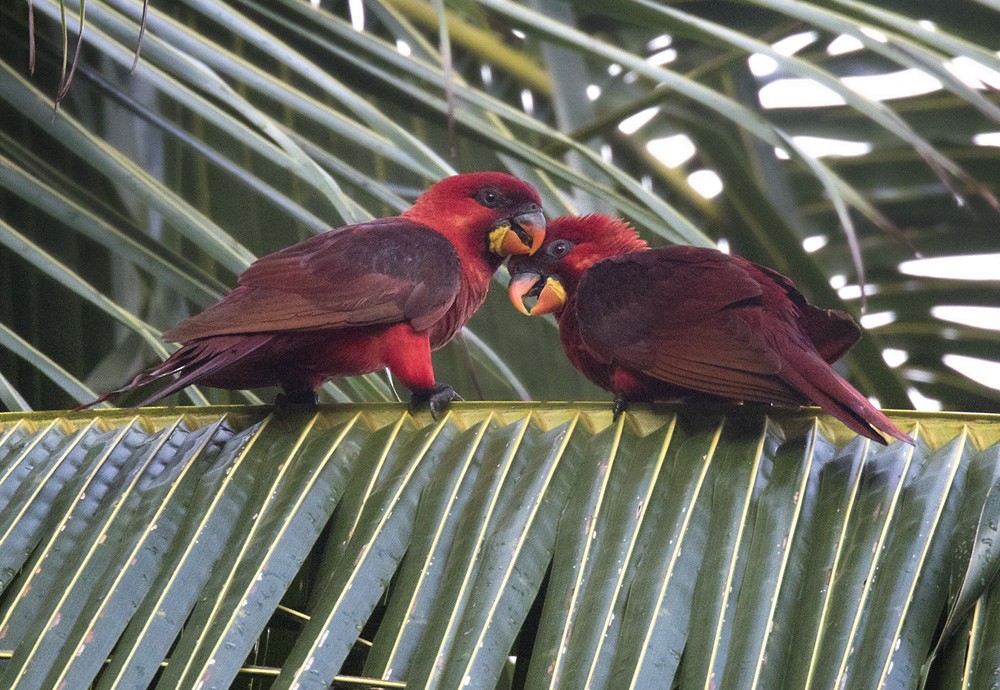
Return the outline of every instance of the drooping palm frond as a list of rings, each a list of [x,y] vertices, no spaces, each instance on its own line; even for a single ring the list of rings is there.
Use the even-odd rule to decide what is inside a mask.
[[[671,6],[639,0],[574,4],[488,0],[443,8],[428,0],[373,0],[367,4],[193,0],[145,5],[137,0],[96,0],[86,3],[82,45],[72,84],[53,117],[65,57],[76,50],[78,3],[32,2],[34,36],[29,35],[28,2],[5,7],[0,65],[0,190],[4,276],[4,405],[61,407],[122,383],[137,367],[165,354],[156,333],[215,299],[254,257],[329,227],[400,210],[429,182],[455,170],[506,168],[539,186],[550,215],[597,210],[624,215],[654,241],[704,243],[718,240],[789,275],[818,303],[860,313],[859,282],[867,284],[869,332],[846,360],[854,383],[889,407],[936,399],[948,409],[993,409],[997,391],[946,365],[946,355],[996,360],[997,330],[948,321],[942,306],[996,306],[990,286],[910,274],[899,266],[917,257],[995,252],[997,155],[973,139],[996,129],[999,62],[987,31],[996,11],[978,3],[944,16],[936,4],[809,3],[774,0]],[[439,353],[437,367],[469,397],[601,398],[564,362],[550,324],[523,321],[495,294],[470,326],[473,334]],[[926,93],[894,99],[856,80],[875,73],[924,81]],[[393,396],[379,376],[337,383],[334,399],[383,400]],[[820,94],[827,104],[809,108],[773,97],[791,88]],[[445,65],[437,48],[442,15],[453,58]],[[834,153],[863,155],[828,157],[817,154],[816,138],[833,140]],[[231,399],[226,394],[192,391],[195,401]],[[131,71],[144,15],[141,58]],[[36,73],[26,73],[32,47]]]

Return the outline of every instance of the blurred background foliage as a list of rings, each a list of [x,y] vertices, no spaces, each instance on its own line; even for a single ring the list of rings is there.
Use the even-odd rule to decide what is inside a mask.
[[[167,355],[158,333],[219,298],[251,260],[330,227],[400,211],[430,182],[456,171],[505,168],[538,186],[550,215],[595,212],[620,213],[654,243],[714,243],[792,276],[812,301],[860,316],[867,335],[844,362],[850,380],[886,407],[996,411],[1000,349],[1000,216],[994,196],[1000,176],[1000,66],[994,2],[748,0],[729,2],[498,0],[157,0],[90,0],[83,10],[72,0],[3,3],[0,14],[0,400],[7,409],[66,408],[126,381],[139,367]],[[552,321],[517,316],[497,288],[464,335],[435,355],[438,374],[470,399],[606,399],[564,361]],[[393,399],[383,376],[338,381],[327,393],[340,401]],[[186,393],[194,403],[257,400],[256,396],[206,390]]]

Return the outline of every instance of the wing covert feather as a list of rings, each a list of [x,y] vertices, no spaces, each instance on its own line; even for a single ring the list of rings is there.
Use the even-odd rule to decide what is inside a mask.
[[[757,316],[763,295],[761,284],[739,264],[713,251],[690,247],[670,247],[614,257],[598,263],[588,270],[578,286],[576,312],[584,345],[598,359],[674,384],[731,398],[796,403],[802,399],[776,376],[782,363],[764,324]]]
[[[389,218],[332,230],[259,259],[240,276],[238,287],[221,301],[164,335],[165,339],[183,341],[223,334],[274,332],[390,324],[408,321],[418,330],[424,330],[439,320],[455,301],[460,285],[460,265],[454,246],[441,235],[427,227],[402,218]]]
[[[805,332],[824,360],[831,364],[841,358],[860,338],[861,331],[851,315],[841,310],[825,309],[810,304],[790,279],[774,270],[758,264],[751,264],[753,268],[771,279],[782,288],[787,296],[797,307],[802,317],[800,322]]]

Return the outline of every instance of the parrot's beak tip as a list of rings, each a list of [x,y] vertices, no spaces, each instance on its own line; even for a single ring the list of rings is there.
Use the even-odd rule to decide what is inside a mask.
[[[508,289],[508,294],[511,302],[518,311],[527,316],[531,316],[533,310],[525,305],[524,301],[536,287],[541,280],[541,275],[530,273],[512,275]]]
[[[524,273],[512,276],[508,291],[511,302],[522,313],[529,316],[549,314],[561,311],[566,301],[566,290],[559,279],[552,276],[544,277],[535,273]],[[525,297],[537,297],[536,303],[531,307],[527,307],[524,303]]]
[[[550,276],[545,279],[544,285],[538,295],[538,299],[532,310],[532,314],[543,314],[556,313],[560,312],[565,304],[567,297],[566,290],[562,282],[556,277]]]
[[[522,254],[533,255],[541,246],[545,240],[546,220],[542,210],[534,209],[515,216],[510,222],[508,236],[513,236],[505,248],[511,254]]]
[[[545,241],[545,219],[541,216],[541,222],[537,225],[521,225],[522,229],[529,234],[531,240],[529,249],[527,253],[531,255],[535,254]]]
[[[542,245],[544,241],[545,236],[544,229],[532,233],[532,240],[531,249],[529,253],[531,255],[535,254]]]

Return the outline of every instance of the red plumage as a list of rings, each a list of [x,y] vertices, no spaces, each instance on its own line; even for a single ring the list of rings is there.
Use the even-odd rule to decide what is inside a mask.
[[[812,401],[858,433],[884,444],[881,432],[912,444],[912,440],[830,367],[860,338],[860,331],[848,313],[811,306],[788,278],[770,269],[711,249],[683,246],[650,249],[630,226],[619,220],[597,215],[559,218],[549,223],[544,247],[534,256],[512,258],[510,298],[524,312],[523,299],[530,294],[539,296],[535,312],[559,311],[560,338],[571,362],[595,384],[616,394],[616,411],[629,401],[708,397],[790,405]]]
[[[413,392],[415,402],[430,401],[433,413],[458,396],[449,385],[436,383],[429,353],[451,340],[484,301],[491,277],[507,255],[535,251],[543,239],[545,223],[537,192],[525,182],[504,173],[483,172],[450,177],[432,186],[402,215],[335,229],[257,260],[239,278],[237,288],[219,302],[164,334],[164,338],[184,344],[164,362],[137,376],[128,386],[100,398],[97,402],[174,374],[177,379],[139,404],[146,405],[190,384],[236,389],[281,385],[289,401],[314,401],[315,389],[331,377],[368,373],[386,367]]]

